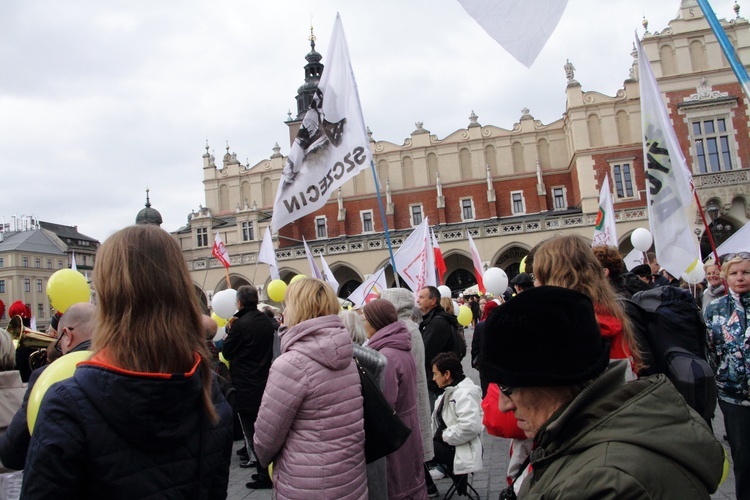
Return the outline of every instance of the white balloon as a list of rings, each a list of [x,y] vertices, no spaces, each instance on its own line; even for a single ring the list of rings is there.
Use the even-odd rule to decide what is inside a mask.
[[[445,285],[440,285],[442,286],[437,287],[441,294],[441,298],[450,298],[452,297],[452,293],[450,288],[449,287]]]
[[[213,311],[222,319],[227,319],[231,317],[236,310],[236,290],[230,288],[230,289],[223,290],[214,294],[211,303]]]
[[[486,291],[496,296],[505,292],[508,286],[508,277],[504,270],[496,267],[493,267],[486,270],[483,275],[483,281]]]
[[[643,228],[637,228],[631,235],[631,242],[634,248],[642,252],[647,252],[650,248],[653,241],[651,233],[647,229]]]
[[[456,316],[458,316],[460,307],[458,303],[456,301],[452,301],[453,305],[453,309],[455,317]]]
[[[692,271],[684,273],[681,278],[692,285],[702,282],[705,277],[705,271],[702,265],[697,264]]]

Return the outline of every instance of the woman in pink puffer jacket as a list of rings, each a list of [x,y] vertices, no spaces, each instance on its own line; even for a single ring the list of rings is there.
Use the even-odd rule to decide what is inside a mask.
[[[340,307],[334,291],[323,280],[303,279],[289,285],[286,292],[284,317],[287,330],[280,333],[281,355],[273,362],[255,426],[254,446],[257,457],[263,467],[274,461],[273,478],[276,498],[313,500],[325,498],[348,499],[367,499],[367,481],[364,448],[364,427],[361,388],[358,372],[352,358],[353,350],[350,335],[337,315]]]

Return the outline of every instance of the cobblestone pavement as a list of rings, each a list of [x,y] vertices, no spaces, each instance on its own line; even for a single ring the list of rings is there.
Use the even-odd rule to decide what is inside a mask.
[[[509,441],[504,439],[492,437],[483,432],[482,439],[484,447],[484,470],[474,474],[472,484],[484,500],[497,500],[499,493],[506,485],[505,473],[507,468]],[[255,469],[240,469],[239,464],[239,458],[233,452],[230,474],[228,498],[234,500],[266,500],[272,498],[271,490],[251,490],[246,488],[245,484],[251,480],[250,476],[254,473]],[[735,500],[734,479],[730,466],[730,475],[715,494],[711,496],[712,499],[729,500]],[[729,447],[724,437],[724,424],[719,408],[713,423],[715,434],[729,455]],[[469,366],[469,355],[464,358],[465,373],[479,384],[477,371]],[[441,494],[445,494],[450,485],[450,479],[442,479],[436,482]],[[473,332],[471,329],[466,329],[467,344],[470,345]],[[233,450],[239,449],[242,445],[242,441],[236,441]]]

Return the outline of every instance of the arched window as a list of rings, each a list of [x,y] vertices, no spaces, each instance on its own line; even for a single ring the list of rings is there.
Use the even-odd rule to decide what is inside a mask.
[[[598,147],[603,145],[600,121],[598,116],[595,114],[591,114],[587,119],[587,125],[589,137],[590,147]]]
[[[497,166],[497,159],[495,147],[493,145],[489,145],[484,148],[485,165],[490,165],[490,171],[493,176],[499,174]]]
[[[411,157],[407,156],[402,159],[402,170],[403,188],[410,188],[414,187],[415,183],[414,178],[414,174],[413,161]]]
[[[661,61],[662,75],[665,76],[673,75],[677,73],[677,69],[674,52],[673,48],[669,45],[663,45],[659,51]]]
[[[245,203],[247,203],[249,207],[252,204],[250,192],[250,183],[246,181],[242,183],[241,191],[241,195],[240,206],[244,207]]]
[[[466,180],[472,179],[471,158],[471,154],[468,148],[462,148],[459,153],[459,164],[461,179]]]
[[[267,177],[262,180],[262,206],[267,207],[272,206],[274,202],[274,196],[272,182],[270,178]]]
[[[702,41],[698,40],[692,40],[689,45],[689,50],[692,69],[693,72],[702,71],[708,69],[705,47]]]
[[[227,185],[223,184],[219,186],[218,196],[219,194],[219,213],[229,212],[229,190]]]
[[[366,191],[365,182],[365,178],[367,174],[367,170],[360,172],[354,177],[354,194],[364,194]]]
[[[523,146],[521,142],[514,142],[512,146],[512,150],[513,168],[515,173],[521,173],[525,171],[525,167],[524,150]]]
[[[438,164],[438,159],[437,155],[433,153],[429,153],[427,156],[428,182],[429,185],[436,185],[437,183],[436,178],[437,180]]]
[[[389,177],[389,168],[387,160],[381,160],[378,162],[377,171],[379,187],[381,192],[385,192],[386,181]]]
[[[537,153],[540,164],[542,169],[547,169],[551,168],[551,164],[550,149],[549,143],[546,139],[542,138],[537,143]]]
[[[618,137],[618,142],[621,144],[627,144],[632,142],[630,127],[630,120],[629,115],[625,110],[621,110],[616,113],[616,122]]]

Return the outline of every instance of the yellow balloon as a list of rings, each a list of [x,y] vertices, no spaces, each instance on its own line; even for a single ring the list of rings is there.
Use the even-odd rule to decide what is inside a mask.
[[[457,319],[460,324],[465,327],[470,325],[472,321],[473,317],[472,312],[470,307],[466,305],[461,305],[459,308],[459,312],[457,316]]]
[[[273,483],[273,467],[274,465],[272,461],[270,464],[269,462],[268,471],[269,477]]]
[[[34,427],[43,398],[49,388],[54,384],[58,382],[72,377],[76,369],[76,365],[80,362],[88,360],[91,355],[91,351],[78,351],[67,354],[56,360],[45,369],[39,377],[33,387],[28,401],[27,410],[27,422],[30,434],[33,434]]]
[[[230,363],[224,356],[222,352],[220,352],[219,355],[219,359],[227,368],[228,370],[230,367]]]
[[[211,317],[215,322],[216,320],[217,325],[219,328],[223,327],[227,324],[227,320],[218,316],[215,312],[211,312]]]
[[[72,304],[90,301],[90,288],[84,275],[73,269],[62,269],[57,271],[49,278],[47,286],[47,292],[51,305],[59,312],[64,313]]]
[[[299,275],[295,275],[290,281],[290,284],[302,279],[306,279],[307,277],[308,276],[301,274],[297,274]]]
[[[266,289],[269,299],[270,299],[276,302],[281,302],[284,298],[284,294],[286,290],[287,286],[285,282],[279,279],[273,279],[268,285]]]
[[[526,266],[526,262],[527,256],[524,256],[521,261],[520,264],[519,268],[519,272],[524,273],[525,271]]]

